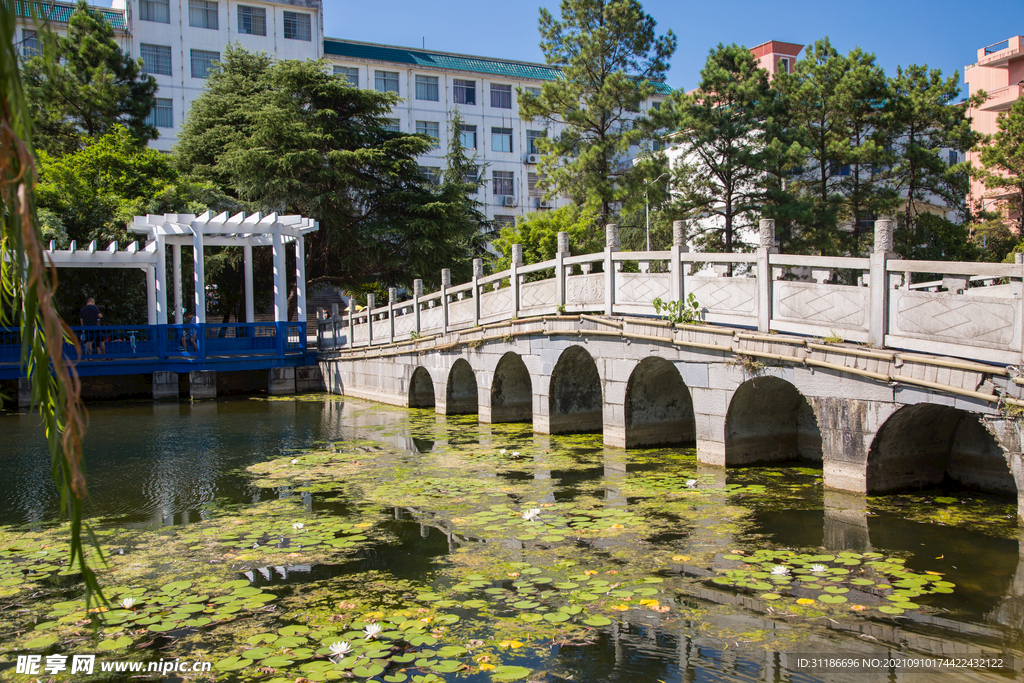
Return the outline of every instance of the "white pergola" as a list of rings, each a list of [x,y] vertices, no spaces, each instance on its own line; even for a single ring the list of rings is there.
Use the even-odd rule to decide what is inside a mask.
[[[304,236],[319,229],[316,220],[300,216],[256,213],[248,215],[241,213],[230,216],[225,212],[218,215],[207,212],[199,216],[192,214],[173,214],[136,216],[129,229],[146,236],[146,249],[133,251],[131,255],[147,254],[152,261],[124,265],[147,268],[150,306],[150,324],[168,324],[166,246],[172,248],[172,273],[174,296],[174,324],[182,324],[182,304],[181,247],[191,245],[194,257],[194,304],[199,323],[206,323],[205,273],[203,251],[205,246],[242,246],[244,251],[245,322],[254,322],[252,247],[271,246],[273,254],[275,322],[287,322],[286,244],[294,243],[296,262],[297,302],[298,320],[303,321],[306,315],[306,289]],[[128,252],[117,252],[114,244],[112,255],[119,256]],[[63,265],[87,265],[68,262]]]

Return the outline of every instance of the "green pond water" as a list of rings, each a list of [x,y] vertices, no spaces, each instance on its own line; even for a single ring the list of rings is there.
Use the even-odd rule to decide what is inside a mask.
[[[191,404],[92,405],[86,453],[91,500],[87,512],[106,561],[92,557],[109,602],[87,614],[80,575],[67,565],[66,534],[36,418],[23,414],[0,414],[0,680],[48,680],[52,675],[18,673],[17,656],[97,656],[93,675],[57,671],[55,680],[202,680],[295,682],[304,680],[624,682],[941,680],[1000,681],[1024,679],[1024,560],[1014,501],[954,489],[869,498],[823,490],[821,470],[797,466],[725,470],[698,465],[693,449],[607,450],[598,435],[535,436],[528,425],[479,425],[474,416],[447,417],[322,394],[283,399],[254,398]],[[208,673],[132,674],[100,671],[100,662],[169,662],[207,662]],[[941,654],[1002,661],[1002,667],[912,669],[885,665],[884,659],[934,659]],[[799,660],[853,656],[878,659],[873,669],[823,671]]]

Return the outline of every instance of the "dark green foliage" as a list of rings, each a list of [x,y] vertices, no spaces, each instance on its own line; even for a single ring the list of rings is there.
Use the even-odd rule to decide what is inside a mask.
[[[79,0],[77,9],[70,18],[67,36],[60,36],[48,31],[41,31],[44,54],[33,57],[21,65],[26,97],[34,123],[36,149],[59,155],[76,151],[113,129],[116,124],[124,125],[138,142],[157,138],[157,130],[146,121],[155,103],[156,82],[153,77],[142,73],[141,60],[133,60],[121,51],[112,29],[99,12],[90,9],[85,0]]]
[[[1000,114],[997,120],[998,130],[989,142],[981,148],[981,160],[983,168],[979,175],[989,190],[995,190],[1006,197],[1006,206],[1009,216],[1016,216],[1012,220],[1014,230],[1018,236],[1024,235],[1024,99],[1018,99],[1008,111]]]

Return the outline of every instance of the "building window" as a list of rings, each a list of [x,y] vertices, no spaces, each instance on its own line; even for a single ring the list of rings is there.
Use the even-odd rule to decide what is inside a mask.
[[[479,180],[480,170],[479,166],[474,165],[467,168],[467,172],[463,175],[463,182],[465,183],[478,184]]]
[[[653,101],[651,104],[651,109],[657,111],[661,109],[662,102],[660,101]]]
[[[439,141],[439,123],[430,121],[416,121],[416,132],[419,134],[425,135],[434,139],[435,141],[434,148],[438,146],[437,141]]]
[[[477,125],[462,125],[459,130],[460,137],[462,146],[467,149],[477,149]]]
[[[490,88],[491,100],[491,106],[495,108],[512,109],[512,100],[511,85],[507,85],[491,84]]]
[[[494,231],[499,231],[506,227],[511,227],[515,225],[516,220],[514,216],[504,215],[494,215],[492,222],[494,226]]]
[[[491,150],[497,152],[512,152],[512,136],[513,132],[511,128],[502,128],[492,127],[491,131],[492,141]]]
[[[529,154],[539,154],[541,153],[536,144],[537,139],[546,137],[545,131],[527,130],[527,150]]]
[[[542,187],[545,180],[545,176],[534,173],[528,173],[528,193],[530,197],[535,197],[539,198],[543,197],[545,193]]]
[[[514,172],[510,171],[492,171],[493,195],[504,195],[508,196],[514,194]]]
[[[334,66],[333,71],[334,75],[344,77],[350,86],[358,88],[359,86],[359,68],[350,67]]]
[[[37,32],[34,30],[22,29],[22,54],[26,57],[31,57],[40,54],[40,45]]]
[[[169,0],[140,0],[139,13],[139,20],[170,24],[169,7]]]
[[[238,24],[238,32],[244,34],[262,36],[266,36],[266,9],[261,7],[253,7],[242,5],[237,6]]]
[[[434,186],[440,185],[441,181],[441,170],[439,167],[425,166],[419,166],[418,168],[421,175],[427,184]]]
[[[173,103],[171,98],[155,98],[155,105],[147,118],[147,124],[160,128],[173,128]]]
[[[221,53],[214,51],[191,49],[191,74],[193,78],[207,79],[215,61],[219,62]]]
[[[959,153],[955,150],[948,150],[948,161],[949,165],[954,165],[960,163]]]
[[[526,87],[522,89],[535,97],[540,97],[542,93],[542,89],[535,87]]]
[[[155,45],[142,43],[140,46],[140,53],[143,60],[143,73],[157,75],[172,75],[172,55],[170,46]]]
[[[438,77],[434,77],[421,75],[415,75],[415,96],[417,100],[438,101]]]
[[[395,132],[401,132],[399,119],[389,118],[385,118],[384,129],[388,131]]]
[[[779,58],[777,66],[777,72],[789,73],[789,58]]]
[[[457,104],[470,105],[475,105],[476,101],[475,92],[476,94],[475,81],[467,80],[453,79],[454,89],[454,99]]]
[[[285,11],[283,14],[284,34],[284,38],[297,40],[308,41],[312,41],[311,20],[311,15],[308,14]]]
[[[398,76],[398,72],[380,71],[375,71],[375,89],[380,92],[390,92],[399,93]]]
[[[218,2],[214,0],[189,0],[189,25],[192,27],[219,30]]]

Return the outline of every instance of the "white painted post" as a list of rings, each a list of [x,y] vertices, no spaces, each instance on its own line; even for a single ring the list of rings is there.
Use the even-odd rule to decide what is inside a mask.
[[[286,265],[286,257],[281,232],[273,232],[272,238],[274,301],[275,322],[287,322]]]
[[[893,224],[892,219],[879,219],[875,221],[874,239],[874,248],[870,258],[870,279],[869,340],[872,345],[880,348],[884,346],[888,317],[888,278],[886,270],[886,262],[892,254]]]
[[[157,324],[158,314],[157,280],[154,267],[146,265],[144,269],[146,277],[147,289],[147,325],[153,325]]]
[[[557,248],[555,256],[556,300],[556,305],[563,308],[566,303],[566,269],[564,263],[564,259],[569,255],[569,241],[567,232],[557,232]]]
[[[199,324],[204,324],[206,320],[205,285],[204,246],[204,240],[201,226],[200,228],[193,228],[194,281],[194,299],[195,313]]]
[[[483,263],[481,258],[473,259],[472,282],[473,312],[473,326],[477,327],[479,324],[481,309],[481,296],[479,280],[483,277]]]
[[[447,290],[451,285],[451,274],[450,269],[442,269],[440,292],[441,290],[442,318],[442,333],[446,335],[448,331],[449,317],[447,294]]]
[[[157,261],[154,275],[156,292],[156,298],[155,302],[156,310],[156,319],[148,324],[157,324],[164,325],[168,323],[167,306],[168,306],[167,287],[166,258],[166,245],[165,238],[161,235],[156,236],[156,251]]]
[[[770,330],[773,279],[768,255],[778,252],[775,246],[775,221],[771,219],[761,219],[759,225],[759,244],[756,254],[756,271],[758,298],[758,332],[766,333]]]
[[[677,219],[673,224],[673,245],[671,250],[672,256],[670,271],[672,275],[670,294],[672,301],[682,301],[685,295],[685,269],[681,259],[681,254],[688,251],[686,240],[685,222]]]
[[[373,310],[375,307],[375,294],[369,293],[367,296],[367,319],[368,331],[367,335],[368,341],[368,346],[371,346],[373,342]]]
[[[350,294],[347,310],[348,316],[348,329],[347,346],[351,349],[354,345],[354,329],[355,303]]]
[[[394,310],[394,304],[396,303],[397,295],[397,288],[393,287],[388,287],[388,307],[389,329],[389,339],[390,343],[394,343],[395,337]]]
[[[511,315],[512,319],[517,319],[520,308],[519,294],[520,292],[520,277],[518,274],[518,268],[523,265],[523,249],[521,244],[512,244],[512,254],[510,266],[510,277],[511,299],[512,306]]]
[[[253,277],[253,254],[251,245],[245,245],[243,248],[245,303],[245,323],[253,323],[255,316],[254,310]]]
[[[419,300],[423,293],[423,283],[422,279],[415,279],[413,283],[413,302],[414,324],[414,329],[417,336],[419,336],[421,332],[421,315],[420,302]]]
[[[182,280],[181,247],[179,243],[172,245],[172,272],[175,310],[174,311],[174,324],[179,325],[183,324],[183,301]]]
[[[613,315],[615,295],[615,265],[612,259],[612,254],[620,250],[620,245],[618,233],[618,226],[615,224],[606,224],[606,240],[604,266],[605,274],[605,314],[609,316]]]
[[[305,323],[307,318],[306,303],[306,280],[304,238],[301,234],[295,239],[296,276],[297,310],[297,321],[301,323]]]

